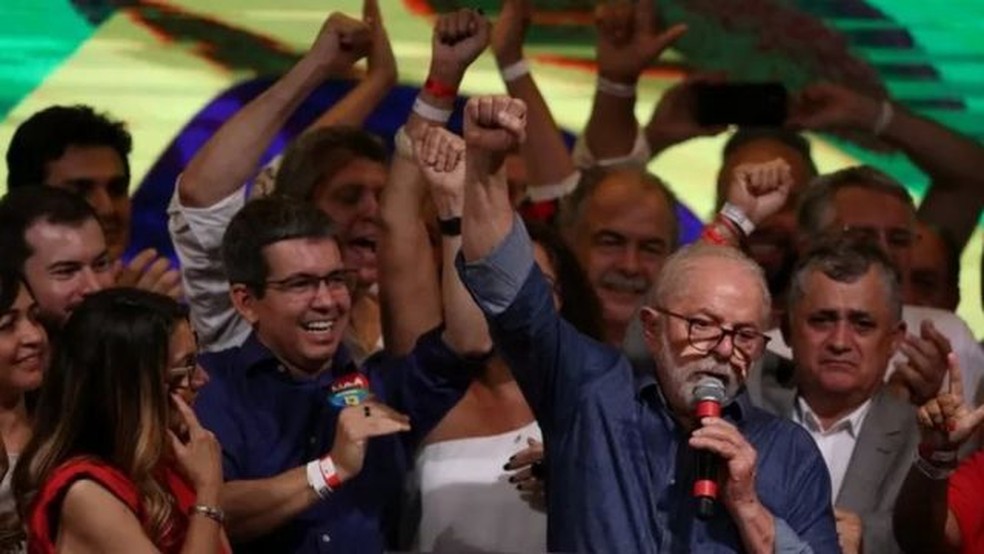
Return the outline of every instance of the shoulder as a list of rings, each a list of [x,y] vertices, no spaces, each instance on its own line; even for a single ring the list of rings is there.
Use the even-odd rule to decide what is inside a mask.
[[[102,483],[84,477],[74,482],[68,487],[61,505],[60,530],[55,534],[60,538],[58,542],[86,545],[100,551],[151,551],[153,546],[145,535],[133,509],[122,501]]]
[[[815,442],[806,430],[791,420],[773,414],[759,407],[749,406],[745,414],[742,427],[749,440],[759,453],[762,463],[774,456],[782,459],[776,460],[785,463],[790,463],[794,460],[805,461],[823,461]]]

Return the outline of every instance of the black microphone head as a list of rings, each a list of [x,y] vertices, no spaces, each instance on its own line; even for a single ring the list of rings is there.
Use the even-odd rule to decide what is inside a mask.
[[[726,389],[724,384],[721,379],[711,376],[705,376],[698,381],[693,390],[693,400],[695,403],[703,401],[713,401],[722,404],[726,396]]]

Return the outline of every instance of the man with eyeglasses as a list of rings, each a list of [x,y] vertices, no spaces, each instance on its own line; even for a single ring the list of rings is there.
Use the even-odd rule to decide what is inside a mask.
[[[830,479],[816,446],[802,428],[753,407],[742,385],[748,370],[764,353],[771,301],[759,266],[734,249],[704,244],[687,247],[668,258],[642,312],[646,342],[655,361],[655,372],[637,373],[621,351],[583,336],[559,317],[549,285],[534,263],[531,243],[521,219],[511,211],[506,180],[498,172],[502,158],[488,157],[487,174],[469,175],[462,225],[463,245],[456,269],[484,313],[498,351],[507,360],[542,429],[548,453],[548,548],[552,551],[631,552],[839,552],[830,499]],[[508,152],[522,137],[522,113],[510,98],[500,98],[474,115],[474,124],[465,128],[468,157],[487,144]],[[719,510],[707,520],[698,519],[691,491],[695,474],[694,453],[707,450],[721,457]],[[706,376],[721,380],[726,391],[722,417],[697,419],[692,408],[695,385]]]
[[[194,407],[203,425],[215,433],[222,446],[225,484],[221,498],[230,537],[239,552],[382,552],[403,484],[402,478],[417,444],[461,398],[474,371],[465,355],[484,353],[489,347],[461,338],[481,322],[478,313],[463,320],[459,302],[472,302],[465,294],[444,302],[447,327],[425,332],[408,355],[397,358],[374,357],[358,368],[343,342],[351,311],[355,272],[344,267],[339,239],[327,214],[308,203],[279,195],[249,201],[233,218],[223,238],[222,250],[233,306],[253,330],[241,345],[200,357],[213,379],[200,392]]]
[[[901,552],[892,533],[892,512],[895,499],[907,474],[919,439],[914,406],[892,395],[883,382],[888,363],[904,337],[900,276],[882,249],[871,242],[844,234],[818,243],[800,259],[792,275],[784,333],[792,346],[793,364],[763,365],[760,371],[753,371],[747,386],[755,403],[804,427],[815,440],[830,472],[838,533],[844,554],[855,554],[861,551],[885,553]]]

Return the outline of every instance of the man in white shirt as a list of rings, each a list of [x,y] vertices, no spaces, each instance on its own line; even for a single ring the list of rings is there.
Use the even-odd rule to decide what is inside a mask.
[[[884,377],[889,361],[905,337],[899,275],[885,254],[873,244],[841,236],[818,244],[799,261],[791,282],[785,334],[792,347],[793,365],[767,364],[750,376],[748,384],[754,403],[792,420],[807,430],[818,445],[830,473],[839,540],[845,553],[865,551],[883,553],[900,552],[892,533],[891,517],[894,501],[908,471],[919,438],[914,408],[888,391]]]

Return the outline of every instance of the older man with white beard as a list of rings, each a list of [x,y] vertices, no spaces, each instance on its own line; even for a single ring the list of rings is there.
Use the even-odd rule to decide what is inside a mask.
[[[815,445],[804,430],[753,407],[742,387],[747,370],[764,352],[770,300],[760,268],[733,248],[704,245],[686,248],[666,259],[657,288],[642,313],[647,345],[656,362],[655,373],[637,374],[620,351],[583,336],[556,314],[549,284],[534,264],[531,243],[521,220],[511,211],[506,180],[501,175],[502,156],[488,155],[495,145],[503,154],[523,137],[523,104],[508,98],[490,98],[471,108],[476,125],[465,129],[468,156],[485,156],[486,172],[468,176],[458,271],[485,314],[497,348],[508,362],[543,431],[551,485],[548,489],[548,548],[553,551],[653,552],[684,551],[717,552],[840,552],[830,502],[830,478]],[[690,492],[695,477],[694,453],[703,449],[721,458],[720,511],[701,520]],[[695,417],[692,408],[695,384],[710,375],[722,381],[727,388],[721,417]]]

